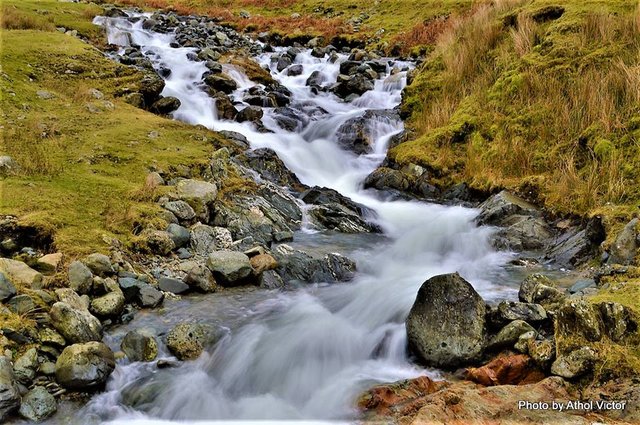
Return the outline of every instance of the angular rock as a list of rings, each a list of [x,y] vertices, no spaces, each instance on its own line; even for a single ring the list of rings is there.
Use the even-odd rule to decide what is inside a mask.
[[[38,354],[36,348],[31,348],[17,358],[14,364],[14,377],[20,382],[27,385],[32,381],[38,368]]]
[[[150,110],[155,113],[165,115],[163,114],[168,114],[176,110],[181,106],[181,102],[177,97],[170,96],[160,98],[151,105]]]
[[[612,341],[618,342],[623,340],[627,334],[628,330],[637,328],[637,324],[630,319],[630,314],[626,307],[618,303],[612,302],[604,302],[599,304],[600,314],[602,318],[604,326],[604,330]]]
[[[395,190],[403,193],[409,189],[411,183],[407,176],[401,171],[385,167],[379,167],[370,174],[367,177],[364,182],[364,188],[374,188],[380,190]]]
[[[264,114],[264,113],[261,107],[251,105],[239,111],[236,117],[236,121],[240,123],[249,121],[250,122],[257,122],[261,120]]]
[[[30,421],[39,422],[53,415],[57,409],[57,403],[55,397],[48,392],[44,386],[36,386],[23,397],[19,412],[21,416]]]
[[[176,201],[172,201],[166,202],[163,206],[163,208],[175,215],[176,218],[182,222],[185,221],[189,221],[195,218],[196,214],[194,210],[187,202],[180,200]]]
[[[210,87],[215,90],[228,94],[232,93],[238,87],[236,82],[230,77],[225,74],[212,74],[205,77],[204,82]]]
[[[176,195],[179,199],[184,200],[188,202],[192,200],[197,200],[206,205],[215,201],[218,192],[217,187],[214,183],[204,181],[189,179],[183,179],[178,182],[175,187]]]
[[[273,270],[278,267],[278,262],[274,257],[269,254],[260,254],[250,258],[250,263],[256,275],[261,275],[264,271]]]
[[[190,231],[186,228],[175,223],[171,223],[167,228],[167,232],[168,232],[176,248],[182,247],[188,244],[191,238]]]
[[[399,113],[395,110],[368,110],[361,116],[352,118],[344,122],[337,130],[336,136],[339,144],[345,149],[360,155],[372,152],[376,136],[375,125],[381,124],[385,124],[390,126],[395,125],[400,121]]]
[[[56,253],[47,254],[39,258],[36,263],[36,268],[43,273],[48,274],[52,274],[56,272],[58,268],[62,261],[63,256],[60,252]]]
[[[530,323],[534,323],[543,321],[547,319],[547,313],[541,305],[537,304],[517,302],[507,301],[502,301],[498,306],[496,311],[498,320],[504,322],[510,322],[516,320],[521,320]]]
[[[23,262],[9,259],[7,258],[0,258],[0,271],[15,285],[19,287],[24,287],[34,289],[41,289],[42,287],[43,275],[30,267]]]
[[[639,218],[634,218],[623,228],[617,236],[614,243],[609,250],[609,257],[607,261],[608,264],[618,264],[627,265],[632,264],[638,249],[638,234],[637,229]]]
[[[130,361],[134,362],[139,361],[148,362],[153,360],[157,357],[158,351],[157,342],[153,336],[147,335],[143,332],[138,330],[134,330],[127,333],[123,339],[120,346],[122,350]]]
[[[485,322],[486,304],[469,283],[456,273],[436,276],[426,281],[421,287],[406,322],[408,340],[411,348],[426,364],[441,367],[454,367],[478,360],[484,350],[487,336]]]
[[[248,257],[243,253],[232,251],[215,251],[209,255],[207,262],[207,266],[212,272],[217,282],[224,286],[236,286],[245,283],[253,271]]]
[[[88,343],[76,344],[66,347],[56,361],[56,378],[59,383],[67,388],[77,390],[86,390],[101,386],[105,383],[115,367],[115,360],[113,352],[104,344],[100,342],[86,342]]]
[[[93,275],[90,269],[86,265],[79,261],[74,261],[69,265],[68,272],[69,284],[71,288],[76,292],[80,294],[87,294],[90,290],[92,285]]]
[[[42,344],[54,345],[55,346],[62,347],[66,346],[66,342],[63,336],[56,331],[48,327],[44,327],[39,329],[38,334],[39,339]]]
[[[207,255],[215,251],[229,249],[233,242],[231,232],[225,228],[221,227],[213,227],[197,223],[191,230],[190,240],[191,246],[196,254],[203,255]]]
[[[552,362],[556,356],[556,348],[553,339],[546,339],[542,340],[532,339],[527,340],[527,352],[536,363],[544,370],[548,370]]]
[[[152,230],[143,232],[142,236],[150,252],[158,255],[165,256],[171,253],[175,248],[175,244],[173,240],[172,236],[169,232],[157,230]]]
[[[186,272],[186,275],[184,281],[189,287],[206,293],[213,292],[217,290],[216,282],[211,271],[204,265],[194,262],[190,262],[182,265],[182,270]]]
[[[534,328],[526,322],[522,320],[514,320],[506,325],[493,337],[491,339],[488,345],[488,348],[493,349],[509,348],[514,346],[515,343],[519,341],[520,336],[532,331],[535,332]]]
[[[159,289],[166,292],[170,292],[176,294],[180,294],[185,292],[189,290],[189,286],[181,280],[167,277],[163,277],[158,280],[158,285]]]
[[[17,291],[13,284],[6,276],[3,272],[0,272],[0,302],[4,302],[8,299],[16,295]]]
[[[551,373],[558,376],[569,379],[575,378],[583,375],[589,372],[597,358],[596,351],[589,347],[583,347],[569,353],[568,355],[558,357],[551,366]]]
[[[56,330],[68,341],[72,343],[76,343],[92,341],[100,341],[102,337],[102,326],[99,320],[86,310],[79,309],[64,302],[57,302],[51,307],[50,314],[52,323]]]
[[[291,172],[273,150],[268,148],[261,148],[249,151],[233,158],[238,162],[259,173],[261,177],[278,185],[292,188],[301,187],[301,183],[295,174]]]
[[[308,283],[325,282],[336,282],[347,281],[352,279],[356,269],[356,265],[354,261],[338,254],[328,254],[321,258],[313,257],[305,252],[294,249],[288,245],[282,244],[277,247],[273,254],[279,264],[277,271],[284,282],[288,283],[292,282],[295,283],[304,282]]]
[[[37,307],[31,296],[24,294],[20,294],[22,295],[17,295],[9,299],[9,301],[5,303],[10,310],[15,313],[21,315],[32,312]]]
[[[599,310],[594,305],[583,299],[569,301],[558,310],[555,322],[556,335],[569,335],[573,337],[582,336],[589,341],[598,341],[602,339],[602,333],[603,325]]]
[[[11,361],[6,356],[0,356],[0,421],[4,421],[13,412],[20,406],[21,399],[19,390],[15,380]]]

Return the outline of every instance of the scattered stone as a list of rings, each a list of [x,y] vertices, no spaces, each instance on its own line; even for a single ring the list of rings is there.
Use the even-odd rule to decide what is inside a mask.
[[[127,333],[122,341],[120,347],[130,361],[134,362],[139,361],[147,362],[152,361],[157,357],[158,351],[157,343],[154,337],[149,335],[145,335],[144,333],[138,330],[134,330]]]
[[[89,255],[83,259],[83,263],[96,275],[103,277],[114,274],[115,271],[112,265],[109,257],[103,254],[98,253],[94,253]]]
[[[146,244],[151,253],[159,255],[165,256],[171,253],[175,247],[175,244],[173,240],[172,236],[169,232],[165,231],[155,230],[152,230],[143,232],[143,236]]]
[[[52,274],[56,272],[58,268],[62,261],[62,257],[63,257],[62,253],[58,252],[59,253],[54,253],[45,255],[38,259],[36,263],[37,269],[46,274]]]
[[[55,397],[49,393],[45,387],[41,386],[36,386],[26,394],[22,399],[22,403],[19,410],[20,415],[26,419],[32,421],[39,422],[53,415],[57,409],[57,403]]]
[[[193,262],[189,262],[189,264],[183,265],[182,270],[186,272],[184,282],[192,288],[207,293],[216,291],[217,287],[216,282],[210,270],[204,265]]]
[[[225,74],[219,73],[221,74],[212,74],[205,77],[204,81],[208,86],[217,91],[220,91],[224,93],[229,94],[237,89],[237,83],[230,77]]]
[[[426,281],[421,287],[406,322],[408,340],[410,346],[426,364],[441,367],[453,367],[479,360],[485,346],[486,336],[485,316],[486,304],[480,296],[466,280],[456,273],[436,276]]]
[[[556,356],[556,348],[553,339],[535,340],[537,339],[529,339],[527,342],[527,352],[531,357],[542,369],[547,370]]]
[[[66,341],[62,335],[56,331],[47,327],[38,329],[38,336],[41,343],[60,347],[64,347],[66,345]]]
[[[14,364],[14,377],[20,382],[27,385],[34,379],[38,366],[38,354],[36,348],[31,348],[17,358]]]
[[[494,349],[509,348],[514,346],[519,340],[521,336],[530,332],[535,332],[534,328],[526,322],[522,320],[514,320],[502,328],[490,341],[487,348]]]
[[[110,292],[91,301],[91,311],[99,317],[117,317],[124,311],[125,298],[123,293],[118,287],[118,291]]]
[[[195,218],[196,214],[194,210],[187,202],[180,200],[176,201],[170,201],[165,203],[162,207],[170,212],[175,215],[176,218],[182,222],[191,220]]]
[[[65,387],[72,389],[83,390],[94,388],[102,385],[105,383],[115,367],[115,360],[113,352],[104,344],[100,342],[88,342],[81,344],[76,344],[66,347],[56,361],[56,378],[59,383]]]
[[[167,277],[163,277],[158,280],[158,285],[159,289],[166,292],[170,292],[176,294],[180,294],[185,292],[189,290],[189,286],[181,280]]]
[[[167,228],[167,232],[168,232],[173,242],[175,247],[178,248],[182,247],[188,244],[191,238],[190,231],[184,227],[174,223],[171,223]]]
[[[256,122],[261,120],[264,114],[261,107],[257,106],[250,105],[239,111],[236,117],[236,121],[241,123],[247,121],[252,122]]]
[[[558,310],[555,323],[556,335],[570,335],[574,337],[582,336],[589,341],[598,341],[602,339],[602,330],[603,326],[599,311],[596,306],[583,299],[572,300],[564,305]]]

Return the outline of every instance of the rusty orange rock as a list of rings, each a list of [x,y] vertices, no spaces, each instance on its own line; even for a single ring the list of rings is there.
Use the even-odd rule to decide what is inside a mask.
[[[544,378],[544,374],[537,369],[528,355],[521,354],[515,355],[507,355],[499,357],[479,368],[469,368],[466,375],[467,379],[486,386],[503,385],[513,385],[537,382]]]

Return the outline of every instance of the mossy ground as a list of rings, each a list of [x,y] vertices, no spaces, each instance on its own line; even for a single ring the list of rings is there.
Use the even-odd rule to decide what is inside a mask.
[[[2,72],[0,83],[2,118],[2,153],[11,156],[21,166],[18,173],[1,181],[0,213],[16,215],[22,222],[54,233],[56,249],[63,251],[68,257],[106,249],[111,238],[117,238],[126,244],[132,236],[132,230],[154,222],[159,209],[152,201],[153,195],[141,193],[146,175],[152,168],[169,171],[171,167],[206,163],[215,147],[223,146],[225,142],[214,133],[203,128],[190,126],[134,108],[115,96],[129,87],[134,87],[141,78],[141,73],[111,61],[94,47],[74,37],[56,31],[55,26],[64,25],[69,29],[75,29],[97,40],[103,36],[101,29],[92,25],[91,18],[102,9],[84,4],[58,2],[53,0],[31,1],[5,1],[2,10],[14,8],[29,17],[26,22],[36,22],[42,15],[53,19],[53,28],[38,24],[30,30],[3,29],[1,58]],[[104,99],[95,99],[91,93],[92,88],[104,93]],[[37,91],[45,91],[55,96],[50,99],[41,98]],[[40,13],[49,10],[51,14]]]

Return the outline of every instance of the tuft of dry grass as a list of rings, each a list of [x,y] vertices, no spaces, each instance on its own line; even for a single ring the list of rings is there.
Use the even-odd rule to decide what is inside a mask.
[[[27,30],[50,31],[55,31],[55,27],[53,23],[43,17],[32,14],[28,14],[8,5],[3,5],[1,9],[0,20],[0,27],[9,30]]]

